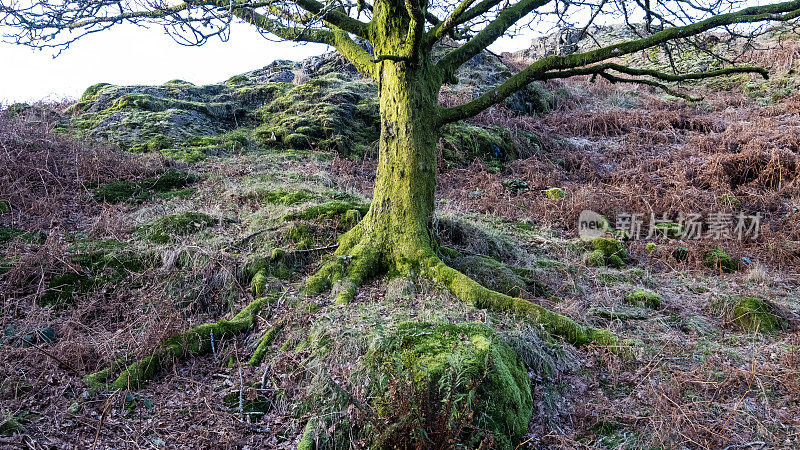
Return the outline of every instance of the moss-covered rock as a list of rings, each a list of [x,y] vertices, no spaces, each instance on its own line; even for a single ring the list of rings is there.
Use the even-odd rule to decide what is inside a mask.
[[[739,265],[732,257],[728,255],[726,251],[720,247],[716,247],[705,254],[703,260],[706,267],[712,268],[725,273],[733,273],[739,269]]]
[[[170,158],[191,161],[250,148],[252,144],[269,148],[275,147],[332,151],[346,157],[375,153],[380,132],[376,84],[358,73],[352,65],[337,53],[329,53],[299,62],[277,61],[261,69],[234,76],[222,83],[200,86],[175,79],[160,86],[118,86],[102,82],[88,88],[77,104],[70,109],[73,132],[79,136],[118,144],[122,148],[139,152],[157,151]],[[538,145],[535,136],[521,132],[514,136],[503,127],[483,127],[459,123],[444,128],[444,161],[449,164],[469,163],[477,157],[501,163],[518,157],[523,149],[528,151]],[[448,92],[475,97],[508,79],[513,73],[500,59],[488,54],[479,54],[457,72],[462,81],[459,85],[445,87]],[[507,106],[524,113],[540,112],[552,107],[553,96],[539,84],[533,83],[506,101]]]
[[[768,302],[756,297],[739,296],[734,299],[732,314],[732,321],[742,328],[747,331],[757,331],[767,333],[773,332],[787,328],[788,323],[775,306]]]
[[[588,244],[592,250],[586,257],[585,261],[588,267],[598,267],[607,266],[619,269],[624,268],[628,259],[628,255],[623,244],[615,239],[604,237],[598,237],[591,240]]]
[[[447,167],[468,164],[478,158],[488,161],[489,165],[496,164],[501,164],[518,158],[524,149],[535,148],[538,142],[535,136],[526,133],[513,136],[509,130],[500,126],[484,127],[461,122],[445,126],[442,130],[440,141],[442,148],[442,156]],[[516,142],[521,141],[521,145]]]
[[[564,190],[562,188],[554,187],[548,189],[544,191],[548,199],[553,200],[563,199],[566,195]]]
[[[490,432],[494,435],[497,448],[513,448],[513,444],[526,430],[531,417],[533,404],[530,383],[526,370],[519,357],[492,329],[481,323],[439,324],[420,322],[401,322],[394,333],[371,350],[369,357],[380,373],[390,373],[397,369],[401,373],[396,375],[408,377],[421,393],[429,390],[434,396],[431,401],[434,408],[441,407],[441,397],[452,395],[464,402],[461,406],[474,415],[473,425]]]
[[[601,237],[591,240],[591,246],[593,249],[601,251],[605,257],[609,257],[613,255],[618,255],[622,260],[627,260],[628,256],[624,246],[620,241],[611,238]]]
[[[637,289],[625,295],[623,299],[626,303],[636,306],[644,306],[656,309],[661,306],[661,298],[659,294],[642,289]]]

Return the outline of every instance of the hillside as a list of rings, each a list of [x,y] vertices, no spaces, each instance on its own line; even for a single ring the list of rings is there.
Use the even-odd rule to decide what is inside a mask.
[[[770,80],[743,75],[677,86],[704,99],[689,103],[648,87],[577,79],[535,84],[468,122],[449,125],[439,140],[436,234],[444,261],[490,288],[531,301],[626,340],[622,350],[596,345],[574,346],[507,311],[495,312],[465,304],[426,279],[383,278],[370,280],[347,305],[335,304],[337,291],[312,295],[302,292],[308,277],[331,257],[338,235],[350,229],[367,211],[374,180],[378,134],[377,89],[334,53],[299,62],[280,61],[207,87],[176,80],[157,86],[93,85],[74,103],[13,105],[0,112],[0,291],[3,299],[0,347],[0,447],[83,448],[410,448],[427,441],[427,448],[750,448],[794,448],[800,445],[800,148],[799,40],[776,31],[760,39],[771,49],[745,54],[748,61],[770,68]],[[535,44],[529,51],[499,56],[483,53],[464,66],[441,95],[442,104],[459,104],[504,81],[540,51]],[[611,221],[602,239],[580,239],[578,225],[583,210],[595,211]],[[651,51],[628,63],[664,69],[667,56]],[[641,214],[642,236],[624,235],[625,217]],[[689,214],[700,214],[700,236],[687,238]],[[705,56],[686,53],[680,64],[706,65]],[[660,225],[649,230],[652,213]]]

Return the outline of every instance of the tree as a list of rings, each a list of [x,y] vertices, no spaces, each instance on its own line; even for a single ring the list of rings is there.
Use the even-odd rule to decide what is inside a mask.
[[[15,31],[5,36],[20,44],[63,50],[78,39],[122,23],[157,23],[182,44],[201,45],[214,35],[226,40],[232,19],[252,25],[269,38],[326,44],[335,48],[378,86],[381,130],[375,188],[369,213],[350,231],[342,236],[334,258],[308,280],[307,291],[316,294],[337,283],[339,303],[348,301],[362,282],[380,274],[427,277],[445,285],[454,295],[481,308],[508,310],[542,324],[544,328],[577,344],[593,341],[612,345],[617,340],[609,333],[580,325],[531,302],[491,291],[442,262],[430,226],[433,218],[438,133],[443,125],[471,117],[502,101],[531,82],[582,75],[600,76],[610,81],[645,83],[688,98],[663,83],[742,73],[768,74],[763,68],[734,66],[701,73],[671,73],[627,67],[613,59],[657,46],[685,45],[705,31],[722,28],[729,33],[755,33],[771,22],[792,21],[800,16],[800,0],[735,9],[741,2],[732,0],[459,0],[453,3],[446,0],[358,0],[355,4],[339,0],[322,3],[316,0],[195,0],[180,2],[160,0],[65,0],[54,2],[0,0],[0,23]],[[581,37],[599,17],[622,18],[633,32],[630,40],[578,53],[542,57],[500,85],[464,104],[448,108],[438,104],[442,85],[455,82],[458,68],[519,25],[579,26]],[[434,47],[445,38],[457,44],[440,58],[434,59]]]

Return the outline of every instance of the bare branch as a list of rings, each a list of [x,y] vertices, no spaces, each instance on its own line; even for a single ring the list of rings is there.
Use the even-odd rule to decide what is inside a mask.
[[[564,56],[555,55],[543,58],[535,62],[500,85],[467,103],[443,110],[443,122],[453,122],[472,116],[505,99],[531,82],[547,78],[547,72],[579,67],[643,50],[675,39],[691,37],[714,28],[733,24],[792,20],[800,17],[800,0],[789,2],[746,8],[741,11],[717,15],[689,25],[666,29],[650,36],[604,47],[591,51]]]

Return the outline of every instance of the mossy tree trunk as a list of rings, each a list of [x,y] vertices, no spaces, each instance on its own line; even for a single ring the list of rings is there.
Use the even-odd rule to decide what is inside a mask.
[[[376,2],[375,15],[384,20],[373,20],[370,37],[373,43],[376,63],[375,77],[379,88],[379,104],[381,124],[377,172],[372,202],[368,212],[358,225],[341,237],[335,260],[324,267],[309,283],[309,291],[317,292],[340,280],[345,281],[338,289],[337,301],[346,302],[355,291],[355,286],[364,282],[369,277],[382,273],[407,276],[421,273],[421,263],[434,256],[430,227],[434,212],[434,199],[437,163],[437,142],[441,124],[438,97],[441,84],[438,72],[426,51],[409,37],[410,19],[404,2],[390,1]]]

